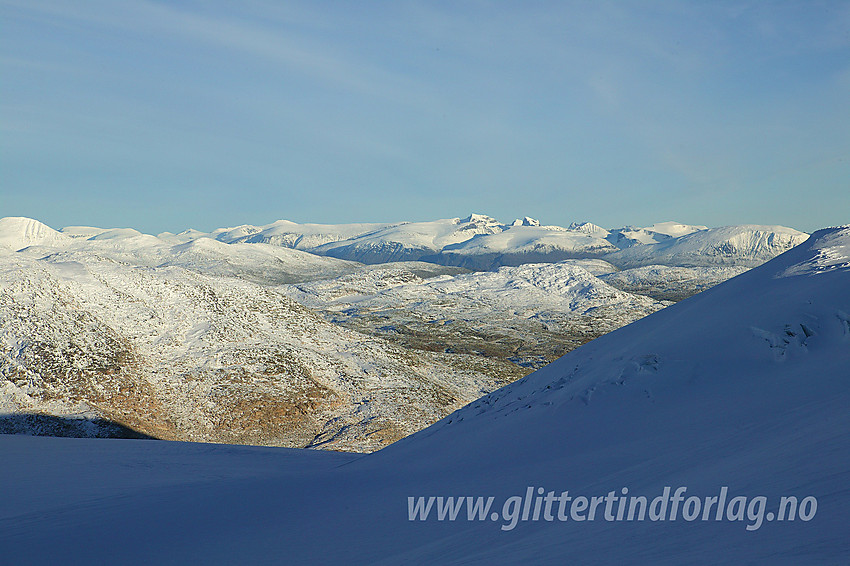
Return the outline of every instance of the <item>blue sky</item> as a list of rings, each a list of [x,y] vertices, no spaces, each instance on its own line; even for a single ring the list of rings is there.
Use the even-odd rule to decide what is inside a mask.
[[[710,225],[749,223],[781,224],[806,230],[850,220],[850,2],[352,2],[0,1],[0,216],[24,215],[52,225],[130,226],[148,232],[266,223],[283,218],[301,222],[339,222],[421,220],[485,213],[505,221],[528,214],[552,225],[587,220],[609,227],[669,220]]]

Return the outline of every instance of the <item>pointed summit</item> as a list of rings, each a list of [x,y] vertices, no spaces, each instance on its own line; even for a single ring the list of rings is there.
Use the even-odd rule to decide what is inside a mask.
[[[585,233],[597,236],[601,238],[606,238],[610,232],[603,228],[590,222],[584,222],[578,223],[574,222],[569,225],[568,229]]]
[[[527,216],[522,219],[517,219],[513,221],[512,226],[540,226],[540,221]]]

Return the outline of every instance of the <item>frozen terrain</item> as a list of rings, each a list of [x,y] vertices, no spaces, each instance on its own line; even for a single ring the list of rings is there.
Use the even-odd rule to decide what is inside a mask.
[[[107,425],[106,418],[154,436],[174,439],[320,447],[372,451],[427,425],[463,403],[547,363],[578,346],[619,327],[745,270],[737,266],[688,267],[653,266],[619,270],[603,259],[572,259],[554,263],[556,248],[569,255],[598,255],[590,248],[609,249],[612,232],[589,223],[554,228],[527,217],[505,226],[484,214],[467,217],[418,223],[323,225],[279,221],[264,227],[244,226],[205,233],[193,230],[152,236],[127,228],[68,227],[58,231],[29,218],[0,218],[0,400],[0,431],[48,434],[126,435],[127,431]],[[297,250],[360,250],[355,255],[369,262],[463,249],[495,270],[469,273],[463,268],[416,261],[368,264]],[[659,240],[672,241],[714,232],[700,227],[663,223],[643,230]],[[535,258],[551,262],[498,268],[500,263],[522,263]],[[782,241],[757,257],[780,253]],[[631,245],[625,252],[654,245]],[[48,415],[70,417],[51,421]]]
[[[368,223],[329,225],[325,224],[300,224],[286,220],[280,220],[271,224],[259,227],[248,225],[231,228],[219,228],[208,234],[204,234],[196,231],[185,231],[174,236],[178,239],[186,240],[195,239],[200,236],[207,236],[226,243],[266,243],[284,247],[309,250],[328,243],[347,240],[392,227],[392,224]],[[170,238],[171,234],[160,234],[160,237]]]
[[[616,247],[597,234],[586,232],[578,229],[570,230],[555,226],[511,226],[498,233],[474,237],[461,243],[446,246],[439,255],[428,256],[423,258],[429,261],[465,267],[472,269],[487,270],[503,266],[513,266],[537,262],[553,262],[568,259],[600,257],[616,251]]]
[[[568,227],[542,225],[538,220],[526,216],[506,225],[484,214],[472,214],[465,218],[454,218],[423,222],[400,222],[388,224],[350,224],[338,225],[302,224],[281,220],[265,226],[246,225],[233,228],[221,228],[208,233],[190,230],[177,234],[160,234],[160,239],[180,243],[206,237],[229,243],[262,243],[371,264],[399,261],[420,260],[481,270],[539,262],[557,262],[566,259],[602,258],[622,268],[652,265],[683,266],[739,266],[754,267],[805,240],[806,234],[786,227],[745,225],[714,228],[668,221],[645,227],[604,228],[589,222],[573,223]]]
[[[134,266],[161,267],[175,266],[210,275],[233,276],[265,284],[289,283],[350,273],[360,268],[360,264],[317,255],[286,247],[264,243],[224,243],[205,234],[196,233],[192,239],[168,235],[152,236],[130,229],[115,229],[109,230],[87,227],[69,227],[57,233],[54,239],[40,239],[21,246],[19,242],[11,248],[16,249],[27,247],[28,255],[40,255],[71,261],[96,257]],[[6,230],[7,241],[20,242],[23,238],[13,238],[14,230]],[[51,229],[39,223],[41,233]]]
[[[737,266],[672,267],[661,265],[651,265],[600,274],[599,279],[620,290],[661,300],[674,301],[682,300],[747,271],[749,267]]]
[[[793,229],[777,226],[741,225],[694,231],[678,237],[672,237],[648,245],[634,245],[607,256],[605,260],[621,268],[637,267],[655,264],[684,267],[723,266],[754,267],[805,241],[809,235]]]
[[[653,224],[652,226],[640,228],[636,227],[625,227],[610,231],[605,236],[610,242],[620,248],[624,248],[639,244],[653,244],[665,241],[672,238],[676,238],[700,231],[709,229],[705,226],[694,226],[686,225],[671,221]]]
[[[0,511],[0,547],[10,563],[50,564],[70,560],[81,563],[172,564],[187,563],[518,564],[574,562],[584,564],[843,564],[850,554],[846,529],[850,521],[850,298],[850,227],[818,231],[806,242],[759,267],[588,343],[523,379],[480,398],[428,428],[374,454],[359,457],[329,453],[125,440],[0,437],[4,460],[0,480],[11,489]],[[771,514],[781,496],[816,497],[818,511],[807,520],[772,522],[768,513],[757,529],[752,518],[713,520],[620,521],[588,520],[521,520],[510,530],[499,514],[469,521],[464,508],[456,520],[408,521],[408,497],[493,496],[499,511],[502,502],[536,488],[592,497],[626,489],[653,498],[667,486],[687,488],[687,495],[711,496],[725,486],[731,495],[765,496]]]
[[[400,264],[387,264],[384,269],[353,273],[342,277],[287,286],[282,290],[297,302],[322,313],[332,322],[418,349],[469,353],[505,359],[526,367],[541,367],[581,344],[653,312],[668,304],[615,289],[592,274],[608,271],[611,266],[599,260],[572,260],[553,264],[529,264],[516,267],[503,267],[493,272],[479,272],[422,279]]]
[[[114,258],[143,249],[145,259],[153,247],[123,247],[121,254],[95,246],[101,253],[82,253],[73,244],[59,251],[39,246],[0,255],[0,414],[43,413],[92,419],[104,417],[159,438],[296,446],[313,446],[364,451],[374,450],[423,427],[481,394],[526,373],[512,364],[479,357],[412,351],[330,324],[272,287],[227,275],[233,264],[221,275],[192,259],[193,270],[175,265],[150,266],[137,259],[134,265]],[[294,250],[259,248],[247,251],[258,255],[294,252],[324,262],[329,260]],[[228,245],[203,238],[187,245],[210,245],[215,254]],[[8,419],[0,419],[0,429],[11,426]],[[120,240],[108,238],[110,246]]]
[[[323,245],[312,249],[314,253],[359,261],[370,264],[397,261],[419,260],[439,252],[446,247],[471,239],[477,236],[500,233],[504,228],[498,221],[485,215],[472,214],[464,219],[457,218],[423,222],[401,223],[347,240]]]

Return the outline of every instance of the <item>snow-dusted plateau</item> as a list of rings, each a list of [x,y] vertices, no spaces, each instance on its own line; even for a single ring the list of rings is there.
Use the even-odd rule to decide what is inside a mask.
[[[0,220],[4,236],[2,296],[4,403],[71,403],[58,392],[151,400],[177,400],[168,427],[186,421],[203,430],[202,411],[250,392],[349,386],[376,420],[399,414],[401,398],[417,390],[432,403],[438,389],[455,398],[444,410],[478,397],[427,427],[373,454],[117,439],[0,436],[4,501],[0,509],[0,548],[7,563],[238,564],[550,564],[847,564],[850,546],[850,227],[824,229],[809,236],[776,227],[634,229],[601,232],[584,224],[584,234],[617,249],[609,250],[579,236],[580,228],[543,231],[530,220],[506,228],[485,222],[464,248],[443,230],[451,220],[423,226],[303,228],[313,247],[364,261],[395,247],[381,233],[419,245],[423,256],[394,255],[392,259],[429,262],[453,245],[452,265],[474,266],[453,253],[462,248],[489,270],[473,273],[418,271],[420,263],[381,269],[334,262],[335,276],[313,279],[287,260],[262,283],[265,272],[233,262],[210,274],[177,256],[176,246],[261,245],[271,256],[299,243],[290,224],[156,238],[82,230],[52,232],[30,221]],[[485,310],[541,313],[592,314],[593,302],[649,307],[656,301],[637,291],[659,287],[661,297],[713,287],[594,339],[529,375],[479,397],[471,390],[496,386],[482,377],[509,362],[479,354],[432,355],[329,322],[300,303],[328,313],[383,313],[415,306],[425,319],[440,309],[432,297],[446,296],[446,319]],[[652,501],[665,491],[686,489],[673,518],[630,520],[605,503],[592,516],[585,497],[645,496]],[[443,506],[448,498],[493,498],[492,513],[450,512]],[[575,498],[564,519],[540,508],[549,491]],[[686,498],[710,498],[723,513],[695,513]],[[417,498],[440,498],[427,518],[410,510]],[[777,504],[784,496],[804,503],[792,519]],[[554,248],[549,265],[510,265],[521,256],[539,261]],[[766,247],[780,255],[719,284],[722,279],[767,259]],[[150,246],[130,246],[121,239],[142,237]],[[287,355],[303,373],[290,373]],[[501,236],[519,227],[522,238]]]
[[[86,436],[147,435],[161,439],[321,448],[366,452],[377,450],[410,434],[589,341],[749,269],[806,240],[808,234],[777,226],[736,226],[712,229],[667,222],[644,228],[628,227],[610,231],[589,223],[547,227],[528,217],[507,225],[475,213],[467,217],[415,223],[324,225],[279,221],[269,225],[149,235],[130,229],[68,227],[58,231],[28,218],[0,218],[0,432]]]

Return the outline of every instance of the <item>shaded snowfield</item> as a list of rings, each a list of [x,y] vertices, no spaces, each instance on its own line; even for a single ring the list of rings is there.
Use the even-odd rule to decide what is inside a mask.
[[[476,401],[430,427],[375,454],[359,457],[317,453],[131,441],[1,437],[4,460],[0,481],[16,489],[0,510],[0,547],[11,563],[233,563],[514,564],[519,563],[650,564],[842,564],[850,557],[850,411],[850,227],[818,232],[807,242],[760,267],[598,339],[521,380]],[[769,497],[769,505],[783,495],[817,496],[818,510],[812,521],[772,522],[748,532],[744,522],[520,522],[513,531],[501,531],[501,521],[407,521],[407,496],[494,496],[499,505],[508,496],[524,494],[528,485],[590,496],[628,487],[631,493],[654,497],[666,486],[686,486],[690,495],[710,496],[726,485],[732,494]],[[45,464],[62,461],[61,470]]]

